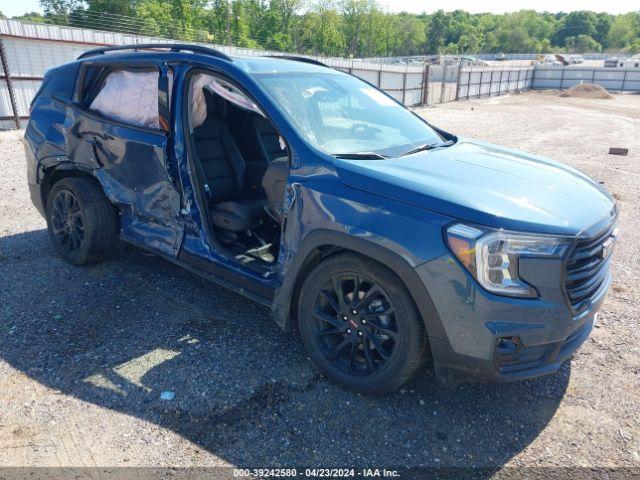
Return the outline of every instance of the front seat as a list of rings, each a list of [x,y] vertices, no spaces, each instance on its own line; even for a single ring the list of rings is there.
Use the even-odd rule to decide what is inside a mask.
[[[264,163],[268,165],[277,158],[282,157],[286,155],[286,150],[281,147],[280,142],[280,137],[278,133],[268,120],[261,116],[253,115],[251,119],[251,130],[255,136],[255,143],[258,148],[258,155],[262,158]]]
[[[281,224],[283,220],[285,198],[285,190],[289,173],[289,161],[288,157],[281,157],[275,159],[271,162],[264,175],[262,181],[262,186],[265,192],[267,200],[266,209],[270,216],[279,223]]]
[[[203,188],[207,197],[211,214],[211,220],[214,226],[232,232],[239,232],[248,230],[255,224],[264,210],[265,199],[257,199],[243,198],[243,191],[245,175],[245,162],[233,138],[222,120],[216,113],[214,96],[205,90],[208,111],[206,121],[193,131],[196,152],[199,159],[200,174],[204,181]]]

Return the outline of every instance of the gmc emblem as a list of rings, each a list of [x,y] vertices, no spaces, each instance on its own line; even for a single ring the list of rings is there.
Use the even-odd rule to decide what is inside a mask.
[[[608,258],[612,253],[615,243],[615,236],[611,236],[602,244],[601,257],[604,260]]]

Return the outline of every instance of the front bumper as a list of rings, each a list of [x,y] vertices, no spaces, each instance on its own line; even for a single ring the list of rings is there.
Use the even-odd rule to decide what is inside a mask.
[[[595,322],[591,320],[580,327],[565,339],[557,342],[535,347],[536,353],[539,349],[545,351],[534,361],[515,362],[507,367],[501,366],[495,361],[488,361],[459,354],[452,350],[449,342],[431,338],[431,345],[435,371],[437,377],[443,380],[470,381],[509,382],[532,378],[555,373],[559,370],[562,365],[584,342],[588,337]]]
[[[446,255],[420,266],[416,270],[432,299],[447,338],[429,338],[436,373],[440,378],[462,380],[479,380],[500,382],[520,380],[553,373],[583,344],[591,332],[597,311],[601,305],[610,284],[609,277],[592,299],[590,308],[577,316],[573,316],[567,304],[561,284],[544,289],[539,299],[522,299],[503,297],[486,292],[467,274],[451,256]],[[562,279],[560,262],[548,261],[535,271],[532,267],[528,272],[531,276],[544,275],[548,278]]]

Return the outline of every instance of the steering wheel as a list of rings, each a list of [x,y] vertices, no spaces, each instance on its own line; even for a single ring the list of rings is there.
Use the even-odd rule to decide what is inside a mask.
[[[363,133],[367,132],[369,128],[366,124],[362,123],[355,123],[351,125],[350,130],[357,133]]]

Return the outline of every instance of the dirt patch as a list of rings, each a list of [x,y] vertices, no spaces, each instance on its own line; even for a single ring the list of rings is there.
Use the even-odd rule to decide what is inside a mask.
[[[574,86],[566,90],[559,95],[561,97],[574,97],[578,98],[601,99],[612,99],[613,97],[608,91],[601,86],[587,83],[583,83]]]

